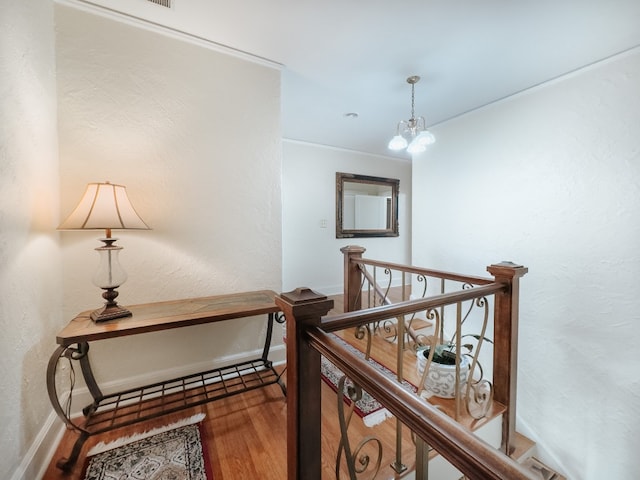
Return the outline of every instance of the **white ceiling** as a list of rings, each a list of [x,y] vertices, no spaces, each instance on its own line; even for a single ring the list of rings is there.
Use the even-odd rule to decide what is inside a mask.
[[[405,82],[408,75],[419,75],[423,78],[416,86],[416,115],[423,115],[437,137],[437,124],[446,120],[629,49],[640,45],[640,0],[322,0],[173,0],[171,9],[142,0],[65,0],[69,4],[95,4],[201,37],[284,65],[282,83],[283,138],[303,141],[377,154],[407,158],[406,154],[393,154],[386,147],[398,121],[410,118],[410,86]],[[344,117],[346,112],[358,112],[358,119]]]

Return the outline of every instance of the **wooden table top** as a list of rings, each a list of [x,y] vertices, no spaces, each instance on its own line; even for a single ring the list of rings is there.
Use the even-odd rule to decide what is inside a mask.
[[[97,323],[90,319],[91,310],[80,313],[57,335],[56,342],[62,346],[68,346],[75,343],[92,341],[189,326],[263,314],[279,312],[274,300],[276,293],[269,290],[256,291],[206,297],[185,299],[127,306],[133,316]]]

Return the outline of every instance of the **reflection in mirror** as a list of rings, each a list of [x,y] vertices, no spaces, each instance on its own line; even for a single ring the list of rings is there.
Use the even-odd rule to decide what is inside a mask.
[[[394,179],[336,172],[336,238],[359,237],[385,237],[398,236],[398,203],[399,179]]]

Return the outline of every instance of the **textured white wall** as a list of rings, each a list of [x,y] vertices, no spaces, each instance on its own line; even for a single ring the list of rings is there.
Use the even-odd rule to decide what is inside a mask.
[[[126,185],[134,206],[153,231],[114,231],[122,247],[121,261],[130,278],[119,290],[122,305],[258,289],[281,290],[281,201],[280,70],[238,59],[177,39],[58,5],[56,11],[62,215],[71,211],[88,182],[108,180]],[[104,342],[93,347],[96,375],[103,382],[244,352],[258,348],[264,332],[262,318],[256,321],[240,321]],[[100,291],[90,283],[99,259],[93,249],[104,232],[62,232],[64,266],[64,318],[71,319],[77,312],[101,306]]]
[[[382,259],[399,263],[410,263],[411,230],[410,225],[411,181],[411,166],[410,162],[285,140],[283,149],[283,290],[288,291],[298,287],[305,286],[326,294],[342,293],[343,284],[343,257],[339,249],[347,245],[359,245],[366,248],[365,256],[374,259]],[[335,235],[335,211],[336,205],[335,172],[342,172],[400,179],[399,212],[399,237],[337,239]],[[321,228],[321,220],[326,220],[327,228]]]
[[[458,118],[435,128],[438,143],[413,161],[413,258],[415,264],[468,273],[484,274],[486,265],[508,259],[530,267],[522,282],[518,396],[519,429],[537,438],[543,457],[559,466],[570,479],[636,479],[640,470],[637,447],[640,442],[640,383],[638,379],[637,346],[640,342],[640,324],[637,285],[640,268],[640,98],[640,54],[637,50]]]
[[[0,1],[0,312],[0,423],[2,430],[0,437],[0,478],[7,479],[20,468],[27,478],[36,478],[37,473],[21,464],[51,410],[46,392],[44,374],[48,358],[55,346],[54,337],[61,324],[60,250],[56,230],[59,203],[53,18],[52,2],[29,0],[20,2]]]

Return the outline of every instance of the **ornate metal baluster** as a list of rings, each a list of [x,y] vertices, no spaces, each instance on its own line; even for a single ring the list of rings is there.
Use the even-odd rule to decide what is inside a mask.
[[[491,406],[493,398],[493,383],[484,378],[484,373],[479,358],[480,352],[484,341],[493,342],[485,336],[488,325],[489,315],[489,305],[487,299],[483,297],[478,299],[474,302],[476,306],[483,309],[483,322],[480,334],[476,335],[465,335],[462,337],[472,337],[476,339],[477,343],[474,354],[471,357],[471,364],[467,383],[465,391],[466,407],[467,413],[475,419],[480,419],[485,417]],[[479,375],[475,379],[476,368],[478,369]]]
[[[411,350],[415,352],[418,346],[418,340],[419,334],[414,330],[413,325],[414,320],[416,317],[416,313],[413,313],[408,321],[406,326],[406,330],[407,338],[405,344],[405,348]],[[427,278],[422,274],[418,274],[416,277],[416,282],[423,283],[423,288],[419,295],[413,295],[413,299],[421,298],[425,298],[428,284]],[[413,284],[412,286],[412,292],[413,290]]]
[[[341,437],[336,458],[336,462],[335,471],[337,480],[341,479],[341,469],[342,457],[343,451],[350,480],[357,480],[359,475],[366,473],[370,466],[374,467],[369,478],[372,480],[376,477],[380,470],[382,458],[382,444],[379,439],[374,436],[366,436],[352,449],[349,441],[348,430],[356,402],[362,398],[362,390],[358,385],[354,384],[347,388],[347,394],[351,402],[345,412],[344,389],[346,378],[347,377],[343,375],[338,382],[337,397],[338,413]],[[365,447],[373,444],[374,452],[376,455],[372,462],[371,456],[364,451]]]
[[[397,366],[396,379],[401,385],[403,381],[403,365],[404,347],[403,343],[404,337],[404,332],[403,328],[404,324],[404,317],[397,317],[397,329],[398,327],[397,338],[398,342],[397,347]],[[394,471],[401,473],[407,470],[407,466],[402,463],[402,423],[396,418],[396,443],[395,460],[391,465]]]

